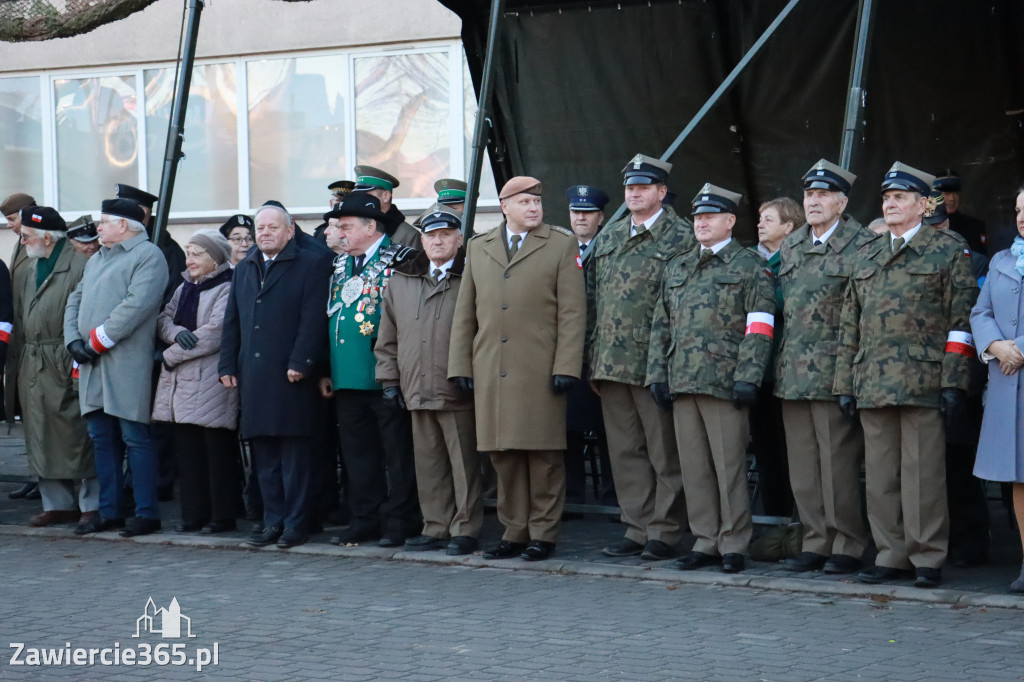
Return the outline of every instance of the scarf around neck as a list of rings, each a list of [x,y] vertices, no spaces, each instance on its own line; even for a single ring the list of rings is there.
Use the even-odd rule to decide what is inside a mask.
[[[1011,254],[1016,257],[1016,271],[1024,278],[1024,238],[1017,236],[1010,248]]]
[[[196,331],[198,308],[201,292],[208,290],[227,282],[231,282],[233,270],[225,264],[221,264],[218,269],[223,268],[219,273],[215,271],[207,278],[197,283],[186,280],[181,285],[182,290],[178,302],[173,319],[175,325],[182,326],[191,331]]]

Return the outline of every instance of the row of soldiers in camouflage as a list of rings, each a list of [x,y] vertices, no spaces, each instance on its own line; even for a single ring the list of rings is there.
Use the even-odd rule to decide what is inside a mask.
[[[802,552],[786,564],[794,570],[854,573],[861,582],[878,583],[911,576],[918,587],[938,586],[948,547],[943,425],[957,419],[965,404],[969,361],[975,353],[969,329],[970,310],[978,293],[966,243],[958,234],[921,225],[934,177],[897,161],[881,184],[883,213],[889,232],[874,234],[843,213],[855,176],[823,158],[803,178],[805,197],[813,199],[807,222],[783,240],[778,281],[784,303],[781,340],[775,366],[775,395],[781,398],[793,492],[804,533]],[[687,527],[698,538],[692,550],[675,561],[684,571],[717,564],[726,572],[741,571],[753,528],[744,467],[749,434],[748,414],[769,364],[776,327],[774,280],[761,255],[731,238],[740,195],[709,184],[693,199],[693,223],[661,205],[671,165],[639,154],[624,170],[628,214],[600,232],[588,252],[588,297],[592,307],[586,353],[593,384],[600,394],[625,537],[604,549],[606,555],[669,559]],[[874,567],[861,570],[868,538],[861,519],[860,462],[865,461],[867,515],[878,552]]]

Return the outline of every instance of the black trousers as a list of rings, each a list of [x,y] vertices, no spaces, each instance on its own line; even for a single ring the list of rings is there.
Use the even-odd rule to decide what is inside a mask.
[[[190,424],[168,425],[180,479],[180,496],[182,519],[187,523],[231,520],[236,518],[241,508],[241,477],[240,456],[237,435],[233,430],[218,428],[208,428]]]
[[[765,515],[786,517],[792,515],[794,503],[789,474],[788,459],[781,408],[781,400],[772,395],[774,384],[765,384],[758,390],[758,403],[749,410],[751,437],[757,465],[759,488],[762,504],[762,510]]]
[[[348,498],[352,516],[351,527],[366,530],[389,532],[408,536],[418,533],[422,522],[418,501],[412,440],[411,418],[407,411],[396,412],[385,407],[381,391],[340,389],[334,393],[340,445],[348,486]]]
[[[254,455],[254,463],[257,471],[264,510],[264,527],[291,530],[301,533],[307,533],[307,514],[312,472],[312,456],[311,443],[308,437],[276,437],[253,437],[250,442]]]

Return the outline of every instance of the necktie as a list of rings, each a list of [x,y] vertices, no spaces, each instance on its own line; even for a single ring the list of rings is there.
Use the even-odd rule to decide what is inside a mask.
[[[265,276],[269,268],[271,261],[263,257],[260,262],[263,275]]]
[[[822,243],[823,242],[819,239],[815,239],[813,243],[813,246],[816,247],[821,245]]]
[[[518,251],[520,240],[521,242],[522,237],[517,234],[513,234],[510,238],[509,257],[510,262],[514,257]]]
[[[699,259],[698,266],[703,265],[709,261],[714,257],[714,253],[712,249],[708,248],[702,248]]]
[[[362,271],[365,258],[365,254],[355,256],[355,260],[353,266],[353,275],[356,276],[360,275]]]
[[[434,270],[433,268],[432,274],[436,282],[438,282],[441,280],[443,273],[439,268],[435,268]]]
[[[902,249],[905,244],[905,239],[901,237],[894,239],[892,245],[892,249],[893,253],[897,253]]]

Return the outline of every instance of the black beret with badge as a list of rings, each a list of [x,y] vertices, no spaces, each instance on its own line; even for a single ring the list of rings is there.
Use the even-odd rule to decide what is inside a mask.
[[[624,175],[624,185],[643,184],[665,183],[672,168],[672,164],[643,154],[638,153],[621,171]]]
[[[133,199],[113,199],[103,200],[101,204],[101,213],[112,216],[134,220],[141,223],[145,220],[145,214],[141,205]]]
[[[935,177],[923,171],[897,161],[886,173],[881,186],[881,193],[892,190],[914,191],[926,197],[930,194]]]
[[[812,189],[822,189],[830,191],[838,191],[849,193],[857,176],[845,169],[824,159],[820,159],[802,178],[805,190]]]
[[[579,212],[596,211],[603,210],[609,199],[608,195],[603,191],[596,187],[585,185],[575,185],[565,190],[565,195],[569,202],[569,206],[570,210]]]
[[[707,213],[730,213],[735,214],[738,210],[742,195],[711,184],[706,183],[692,201],[692,215]]]
[[[434,230],[450,228],[451,229],[462,230],[462,221],[461,217],[457,212],[444,208],[440,208],[433,212],[429,213],[422,217],[420,224],[421,232],[425,234]]]
[[[117,183],[115,186],[115,196],[119,199],[125,199],[133,201],[144,207],[151,209],[155,203],[160,199],[157,196],[127,184]]]
[[[67,224],[57,211],[51,207],[39,206],[29,206],[22,209],[20,213],[21,221],[23,227],[30,227],[37,230],[52,231],[67,231]]]
[[[217,229],[225,238],[229,238],[232,231],[239,227],[244,227],[248,229],[250,233],[254,234],[255,230],[255,225],[253,219],[244,214],[237,214],[228,218],[223,225]]]
[[[92,242],[98,238],[98,233],[94,222],[91,215],[87,214],[80,217],[67,226],[67,232],[68,238],[84,243]]]

